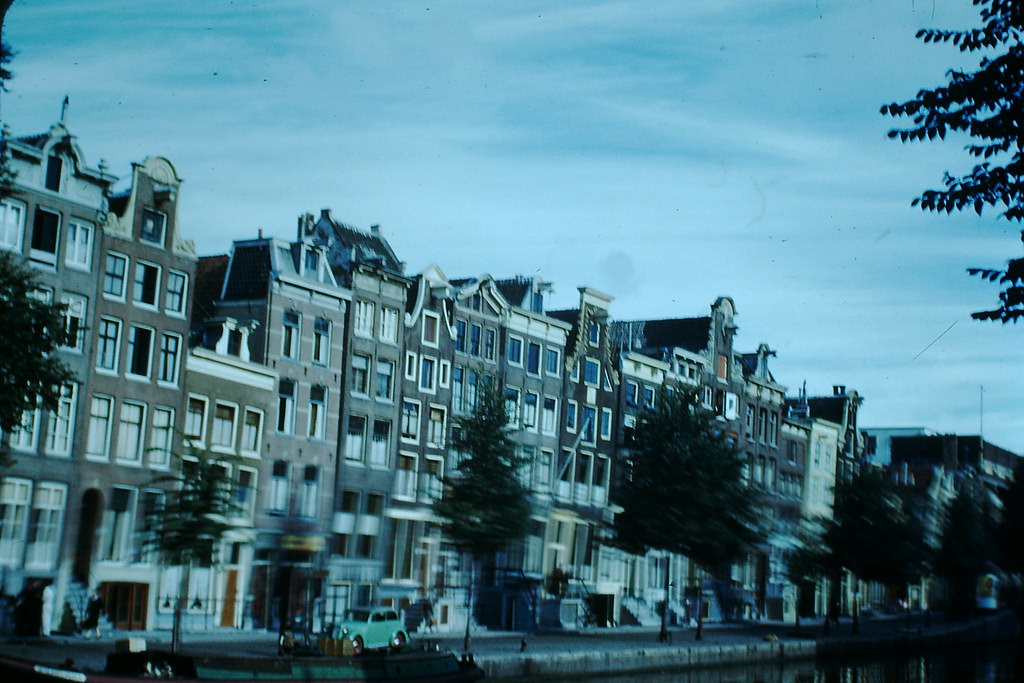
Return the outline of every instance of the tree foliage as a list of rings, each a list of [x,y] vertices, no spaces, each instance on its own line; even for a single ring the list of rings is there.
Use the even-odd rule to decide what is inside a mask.
[[[847,569],[860,579],[890,584],[903,583],[921,575],[927,556],[922,525],[909,513],[907,506],[893,485],[878,471],[867,469],[836,485],[833,517],[824,521],[825,528],[823,538],[833,569]]]
[[[705,569],[717,569],[737,559],[758,538],[755,494],[742,483],[742,462],[711,414],[703,408],[694,392],[663,392],[659,394],[655,408],[639,416],[631,452],[631,469],[615,493],[615,502],[623,508],[615,517],[616,544],[628,551],[640,553],[656,549],[685,555]]]
[[[435,513],[444,520],[443,525],[447,537],[456,547],[478,559],[494,553],[524,536],[528,527],[530,510],[528,491],[520,480],[519,471],[524,464],[510,436],[503,396],[497,385],[490,384],[479,387],[477,404],[472,415],[461,420],[453,436],[453,448],[462,456],[458,466],[445,479],[445,495],[433,505]]]
[[[998,545],[1000,549],[1000,566],[1008,572],[1024,574],[1024,545],[1021,541],[1024,537],[1024,466],[1018,464],[1011,485],[1001,493],[1002,508],[1000,521],[997,531]]]
[[[1016,0],[973,0],[982,21],[982,27],[964,30],[921,29],[916,36],[926,43],[949,43],[964,53],[981,53],[977,70],[972,72],[952,68],[947,74],[948,82],[943,86],[919,90],[915,97],[905,102],[884,105],[880,110],[885,115],[910,118],[912,126],[890,130],[888,136],[904,142],[943,139],[950,133],[966,134],[971,140],[965,151],[978,162],[969,170],[958,176],[946,171],[943,180],[944,189],[925,191],[912,202],[925,210],[949,213],[966,209],[981,215],[985,207],[994,207],[1005,220],[1020,222],[1024,217],[1024,102],[1024,46],[1020,41],[1024,32],[1024,4]],[[1024,259],[1011,259],[1006,269],[969,268],[968,272],[1003,286],[998,308],[974,313],[972,317],[981,320],[1018,321],[1024,314]]]
[[[23,413],[39,406],[49,409],[56,409],[63,385],[73,380],[75,376],[69,367],[58,358],[57,349],[69,340],[65,328],[64,307],[38,295],[35,275],[20,258],[5,251],[0,251],[0,318],[3,322],[3,332],[0,336],[0,429],[9,433],[21,427]]]
[[[972,479],[960,480],[958,493],[944,511],[940,544],[936,554],[935,570],[938,575],[951,580],[965,581],[970,586],[978,575],[991,570],[996,559],[995,526],[992,507],[988,500],[988,493],[983,484]]]

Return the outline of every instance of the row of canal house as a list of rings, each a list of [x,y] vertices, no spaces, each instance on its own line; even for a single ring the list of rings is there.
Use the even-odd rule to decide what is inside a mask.
[[[649,622],[664,598],[677,618],[792,614],[793,594],[782,567],[802,516],[828,510],[837,470],[859,459],[855,414],[860,398],[837,387],[832,398],[789,398],[768,369],[769,346],[747,354],[734,349],[736,310],[731,298],[719,298],[705,317],[613,322],[610,296],[583,286],[571,310],[547,310],[551,284],[538,278],[449,278],[436,266],[410,276],[376,226],[364,231],[334,219],[328,211],[300,216],[293,241],[260,235],[233,243],[228,254],[198,258],[178,230],[176,209],[181,182],[170,162],[156,157],[134,167],[128,192],[111,192],[115,177],[87,165],[73,137],[60,122],[45,135],[6,141],[18,177],[19,195],[4,201],[4,246],[31,261],[51,295],[69,303],[68,326],[77,330],[76,344],[60,352],[79,374],[59,412],[27,415],[24,429],[4,437],[17,462],[4,472],[0,550],[6,589],[15,592],[30,578],[52,583],[77,612],[89,587],[105,595],[113,623],[120,628],[167,627],[177,583],[177,568],[161,566],[143,544],[145,514],[163,495],[155,482],[189,446],[223,455],[235,486],[239,514],[215,565],[193,571],[189,591],[189,627],[277,628],[283,621],[303,621],[317,628],[353,604],[386,603],[402,608],[411,627],[430,614],[441,629],[464,625],[466,567],[442,537],[431,506],[458,457],[449,444],[460,419],[472,411],[480,382],[500,382],[534,504],[529,533],[479,575],[477,622],[496,628]],[[630,432],[663,387],[696,389],[745,457],[751,493],[770,502],[771,525],[763,541],[725,577],[704,576],[680,556],[629,556],[607,543],[617,462],[629,456]],[[672,562],[677,580],[666,597],[659,579],[663,562]]]

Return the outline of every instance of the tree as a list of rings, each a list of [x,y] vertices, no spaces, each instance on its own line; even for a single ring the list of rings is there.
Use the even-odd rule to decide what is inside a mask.
[[[923,559],[926,554],[922,527],[909,513],[907,506],[895,488],[880,471],[866,469],[836,485],[833,517],[825,521],[824,542],[828,551],[833,571],[849,570],[856,578],[890,585],[904,583],[920,575]],[[857,631],[859,604],[853,610],[855,632]]]
[[[797,545],[786,556],[786,575],[796,588],[796,609],[795,626],[799,633],[803,591],[806,585],[814,582],[828,574],[829,564],[829,555],[823,540],[823,528],[820,522],[808,521],[801,525],[797,540]],[[826,618],[826,629],[828,623]]]
[[[982,27],[965,30],[920,29],[915,36],[927,43],[950,43],[964,53],[982,53],[977,71],[970,73],[955,69],[948,71],[948,84],[931,89],[922,89],[909,101],[881,106],[882,114],[894,117],[910,117],[911,127],[890,130],[888,136],[905,142],[944,139],[948,133],[964,133],[973,141],[965,147],[970,157],[980,160],[970,171],[958,176],[947,171],[943,178],[944,189],[925,191],[911,203],[925,210],[950,212],[972,209],[980,216],[985,207],[997,208],[1002,218],[1016,223],[1024,219],[1024,120],[1020,117],[1024,108],[1024,43],[1024,5],[1018,0],[972,0],[979,10]],[[968,268],[969,273],[1003,285],[998,308],[971,314],[974,319],[1015,322],[1024,316],[1024,259],[1011,259],[1006,269]]]
[[[964,477],[960,479],[957,493],[944,512],[940,544],[936,552],[935,566],[938,574],[949,583],[949,611],[958,616],[965,616],[972,610],[976,583],[979,576],[992,570],[996,559],[995,526],[987,491],[983,483],[971,477]],[[1018,538],[1013,545],[1020,544]]]
[[[192,566],[194,562],[214,563],[218,549],[225,534],[236,526],[230,520],[241,512],[236,500],[227,459],[191,448],[187,456],[178,458],[178,472],[157,479],[154,483],[170,486],[162,502],[146,512],[147,538],[148,544],[157,550],[166,565],[180,567],[179,588],[175,603],[172,632],[172,651],[176,652],[180,649],[182,617],[187,606],[188,590]]]
[[[524,463],[511,439],[503,393],[496,383],[485,383],[479,388],[477,402],[472,414],[461,420],[453,435],[452,445],[462,459],[446,479],[444,496],[434,503],[433,510],[443,521],[443,530],[449,541],[469,558],[472,566],[525,536],[529,524],[530,506],[527,489],[519,478],[519,471]],[[468,615],[463,649],[468,651],[470,643],[469,619]],[[469,582],[469,603],[472,604],[472,576]]]
[[[663,392],[658,395],[655,407],[639,416],[630,453],[630,468],[615,494],[615,502],[622,507],[614,522],[616,543],[628,552],[643,553],[653,549],[684,555],[705,570],[718,570],[739,558],[758,537],[754,495],[742,482],[742,462],[711,414],[702,407],[695,392]],[[659,640],[667,640],[667,608],[663,611]],[[664,580],[666,598],[670,584],[669,565],[666,561]],[[697,639],[701,637],[702,622],[699,605]]]

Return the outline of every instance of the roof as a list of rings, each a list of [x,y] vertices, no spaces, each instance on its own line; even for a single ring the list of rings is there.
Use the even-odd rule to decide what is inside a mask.
[[[532,280],[523,276],[516,276],[515,278],[500,280],[495,280],[495,285],[506,299],[511,305],[522,307],[527,294],[531,291],[533,284]]]
[[[223,293],[223,300],[252,300],[266,298],[271,269],[270,252],[270,243],[265,240],[234,246],[226,275],[226,282]]]
[[[324,209],[315,225],[312,229],[322,234],[329,230],[333,235],[330,257],[332,269],[340,269],[350,273],[355,265],[368,265],[378,267],[398,275],[404,275],[404,263],[399,260],[388,242],[381,234],[378,226],[374,226],[367,232],[336,220],[331,216],[329,210]]]
[[[220,296],[229,261],[229,255],[221,255],[200,257],[196,266],[195,279],[193,289],[193,308],[192,313],[194,321],[202,321],[215,315],[215,302]]]

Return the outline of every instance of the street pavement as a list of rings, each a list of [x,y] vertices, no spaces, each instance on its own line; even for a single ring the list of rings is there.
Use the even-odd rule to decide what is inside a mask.
[[[882,638],[943,628],[947,621],[941,615],[933,615],[927,621],[923,614],[915,613],[908,618],[904,615],[889,615],[861,618],[857,634],[853,634],[853,622],[845,618],[830,627],[826,636],[822,620],[803,620],[799,632],[792,623],[770,622],[708,623],[704,625],[702,640],[696,640],[696,628],[670,627],[671,642],[664,645],[700,647],[774,640],[840,638]],[[470,651],[476,656],[506,656],[517,653],[534,656],[544,652],[599,651],[659,646],[657,627],[626,626],[613,628],[589,628],[577,631],[498,632],[475,630],[471,632]],[[113,651],[116,641],[131,637],[145,639],[148,649],[170,650],[170,633],[166,631],[105,632],[100,639],[89,640],[77,635],[30,638],[0,637],[0,653],[47,664],[61,664],[71,659],[76,667],[86,670],[103,670],[107,653]],[[185,632],[181,651],[193,654],[207,653],[275,656],[277,652],[277,633],[220,629],[202,632]],[[463,651],[464,633],[415,633],[412,640],[459,653]]]

